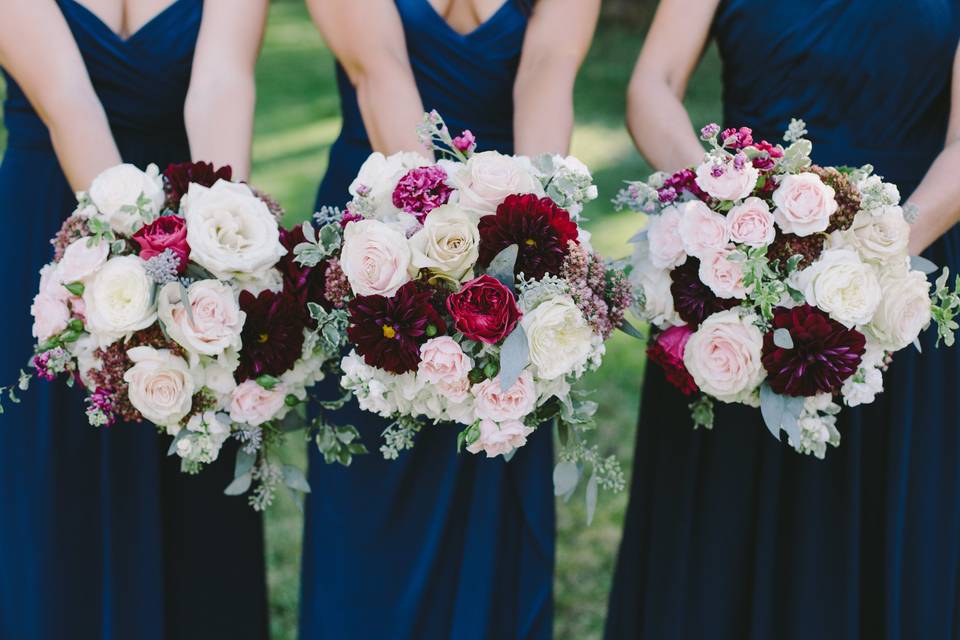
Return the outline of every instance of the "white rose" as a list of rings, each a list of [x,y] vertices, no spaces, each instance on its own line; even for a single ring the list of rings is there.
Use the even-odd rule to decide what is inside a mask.
[[[413,253],[412,265],[418,269],[424,268],[457,280],[472,278],[473,267],[478,258],[480,238],[477,224],[473,221],[472,217],[455,205],[448,205],[438,207],[430,212],[425,221],[423,228],[411,237],[409,243]]]
[[[528,158],[504,155],[492,150],[475,154],[455,172],[449,174],[451,183],[458,191],[459,205],[478,216],[493,213],[508,195],[533,193],[543,196],[542,186],[535,176],[535,172]]]
[[[216,356],[231,348],[239,350],[242,346],[240,337],[246,314],[241,311],[234,292],[230,286],[218,280],[200,280],[191,284],[187,291],[190,310],[188,311],[181,297],[181,286],[177,283],[169,283],[162,288],[158,296],[158,316],[169,336],[175,341],[190,352],[208,356]]]
[[[725,247],[728,243],[730,238],[728,225],[725,216],[713,211],[700,200],[692,200],[683,204],[681,210],[683,214],[679,223],[679,233],[683,243],[683,247],[687,254],[692,255],[702,260]]]
[[[404,235],[377,220],[362,220],[348,224],[344,230],[340,263],[355,295],[382,295],[388,297],[393,296],[399,288],[409,281],[412,256],[410,245]]]
[[[68,283],[80,282],[92,275],[107,261],[109,254],[109,243],[104,241],[91,245],[89,237],[82,237],[69,244],[65,250],[62,258],[57,265],[57,276],[61,282]]]
[[[848,327],[865,324],[872,318],[881,298],[881,289],[874,270],[871,266],[862,262],[856,252],[848,249],[830,249],[823,252],[815,263],[795,274],[796,287],[804,293],[808,304],[816,306],[827,313],[834,319]]]
[[[761,359],[762,354],[763,336],[748,316],[742,316],[736,309],[717,313],[707,318],[688,340],[684,350],[684,363],[699,388],[707,394],[723,402],[744,402],[764,380],[765,374]]]
[[[736,251],[731,247],[725,247],[704,258],[699,265],[699,278],[705,284],[720,298],[730,298],[745,299],[748,291],[743,282],[743,263],[730,260],[730,256]]]
[[[251,426],[258,426],[279,416],[286,406],[285,402],[286,392],[283,385],[278,385],[269,391],[253,380],[247,380],[236,387],[233,392],[230,407],[230,418],[235,422],[247,424]]]
[[[131,404],[148,420],[160,426],[175,425],[190,412],[192,404],[192,397],[196,389],[195,382],[186,361],[167,350],[159,350],[149,347],[135,347],[127,351],[128,358],[135,364],[124,373],[124,380],[128,385],[128,394]]]
[[[730,238],[733,242],[755,247],[769,245],[775,238],[775,224],[774,217],[765,201],[756,197],[749,197],[743,203],[732,208],[727,215]]]
[[[871,322],[865,328],[868,334],[889,351],[895,351],[910,345],[929,324],[931,319],[930,283],[922,272],[908,270],[905,266],[899,265],[884,270],[880,277],[880,287],[882,294]]]
[[[278,223],[266,205],[245,185],[221,180],[209,188],[192,182],[182,203],[187,225],[187,240],[191,250],[190,259],[208,270],[218,278],[227,279],[238,274],[253,274],[273,266],[287,252],[280,243]]]
[[[908,252],[908,246],[910,231],[910,226],[903,217],[902,209],[897,206],[887,207],[880,215],[875,215],[865,212],[858,213],[854,219],[849,236],[864,260],[882,263],[889,260],[906,256]]]
[[[643,296],[637,296],[637,315],[662,329],[669,326],[685,324],[676,312],[670,288],[672,284],[669,270],[656,267],[652,262],[648,254],[648,246],[644,243],[638,243],[635,248],[633,260],[633,268],[629,277],[631,285]],[[638,305],[642,302],[642,307]]]
[[[667,206],[660,215],[650,217],[647,230],[647,243],[649,247],[649,259],[655,267],[662,269],[669,269],[681,265],[686,261],[687,255],[684,248],[684,243],[680,231],[680,224],[683,214],[677,206]]]
[[[148,275],[140,258],[130,255],[110,258],[86,284],[83,295],[87,330],[106,340],[111,341],[151,325],[156,319],[156,308],[153,301],[154,283]]]
[[[108,222],[113,230],[123,235],[129,236],[139,228],[143,223],[138,206],[141,197],[146,199],[148,212],[159,213],[164,202],[163,182],[156,165],[150,164],[145,172],[130,164],[122,164],[106,170],[97,176],[93,181],[88,192],[90,198],[104,220]]]
[[[539,377],[547,380],[556,378],[575,371],[586,364],[591,354],[594,333],[580,310],[570,296],[562,295],[545,301],[523,316],[521,323],[527,336],[531,361],[535,366]]]
[[[783,178],[771,197],[775,205],[774,217],[777,223],[784,232],[804,236],[825,231],[829,225],[831,217],[838,207],[833,188],[823,183],[819,176],[813,173],[801,173],[794,175],[788,175]]]
[[[730,201],[739,200],[747,197],[753,192],[759,177],[759,171],[747,161],[741,169],[736,168],[731,157],[726,159],[723,164],[717,164],[714,158],[708,158],[696,168],[696,182],[698,186],[711,196],[719,200]]]

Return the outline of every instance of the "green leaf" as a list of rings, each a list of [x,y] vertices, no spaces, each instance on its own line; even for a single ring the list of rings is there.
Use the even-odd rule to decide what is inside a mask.
[[[515,328],[506,338],[501,348],[500,357],[500,383],[502,391],[508,391],[518,379],[522,372],[529,363],[529,346],[528,339],[522,325],[517,324]]]
[[[264,374],[258,377],[256,381],[260,386],[266,390],[271,390],[275,387],[280,383],[279,379],[271,375]]]
[[[256,455],[252,453],[249,453],[242,447],[238,449],[235,464],[234,477],[238,478],[249,473],[252,469],[256,461]]]
[[[225,495],[235,496],[244,494],[250,487],[252,483],[252,473],[249,472],[236,478],[223,490]]]
[[[519,251],[519,245],[515,244],[511,244],[496,255],[491,262],[486,271],[488,275],[498,280],[511,291],[515,291],[515,269]]]
[[[291,465],[285,465],[282,467],[283,481],[286,486],[296,491],[303,493],[311,493],[311,488],[302,470],[295,466]]]
[[[579,480],[580,475],[580,471],[575,463],[567,461],[561,461],[555,467],[553,472],[554,496],[564,496],[566,498],[575,490]]]
[[[585,496],[587,523],[588,527],[592,523],[596,510],[598,498],[598,481],[596,472],[594,472],[589,479],[586,487]]]
[[[63,284],[64,288],[68,290],[71,294],[78,297],[83,295],[85,288],[83,282],[72,282],[74,283]]]
[[[640,330],[634,327],[625,317],[618,329],[624,333],[632,337],[640,340],[644,340],[646,339],[644,335]]]

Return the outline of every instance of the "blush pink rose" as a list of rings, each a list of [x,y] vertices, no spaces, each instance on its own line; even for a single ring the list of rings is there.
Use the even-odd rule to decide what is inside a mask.
[[[801,174],[785,176],[771,197],[775,205],[774,218],[783,231],[800,236],[805,236],[825,231],[829,225],[831,216],[838,208],[833,188],[823,183],[818,175],[811,173],[801,173]]]
[[[727,245],[729,241],[729,231],[726,218],[722,215],[713,211],[705,204],[698,200],[692,200],[684,203],[682,210],[683,215],[679,225],[679,231],[686,253],[702,260]]]
[[[40,293],[34,298],[30,311],[34,319],[32,334],[39,342],[44,342],[65,330],[70,320],[70,311],[64,300],[46,293]]]
[[[763,336],[750,317],[742,316],[736,309],[717,313],[707,318],[688,340],[684,350],[684,364],[701,391],[723,402],[746,402],[766,377],[762,362]]]
[[[743,199],[750,195],[756,186],[759,176],[759,171],[749,162],[743,164],[741,168],[736,167],[732,158],[725,160],[721,165],[711,157],[696,168],[696,184],[710,196],[719,200],[732,201]]]
[[[485,452],[488,458],[504,455],[526,444],[527,438],[534,430],[520,421],[508,421],[499,423],[489,420],[482,420],[479,425],[480,433],[479,438],[468,446],[467,450],[472,453]]]
[[[651,217],[647,233],[650,262],[659,269],[671,269],[684,263],[687,257],[679,229],[682,213],[675,205],[664,208],[660,215]]]
[[[735,251],[731,248],[727,247],[716,252],[701,260],[699,268],[699,278],[705,284],[720,298],[731,298],[744,299],[748,292],[743,283],[743,272],[742,263],[733,261],[728,258]]]
[[[464,353],[460,345],[452,338],[448,336],[442,336],[429,340],[421,346],[420,351],[421,358],[418,368],[418,376],[423,380],[431,384],[436,385],[442,394],[455,400],[463,398],[469,389],[468,375],[473,366],[473,360]]]
[[[230,410],[230,419],[235,422],[242,423],[252,426],[258,426],[277,417],[285,405],[286,392],[281,384],[269,390],[264,388],[254,380],[247,380],[236,387],[231,395]]]
[[[106,261],[109,255],[109,242],[103,241],[90,245],[90,238],[81,237],[66,247],[62,258],[57,264],[57,276],[62,283],[70,283],[79,282],[96,272]]]
[[[775,238],[775,226],[774,217],[765,201],[757,197],[749,197],[743,203],[732,208],[727,215],[727,220],[731,241],[754,247],[769,245]]]
[[[532,374],[528,371],[523,371],[520,376],[510,389],[505,392],[501,389],[500,376],[486,380],[473,386],[472,392],[476,400],[476,412],[478,419],[499,422],[521,420],[535,409],[537,396]]]

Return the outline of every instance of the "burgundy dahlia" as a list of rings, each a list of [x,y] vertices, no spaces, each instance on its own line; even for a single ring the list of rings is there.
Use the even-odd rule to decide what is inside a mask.
[[[775,392],[782,395],[807,397],[822,393],[835,393],[839,391],[844,381],[857,371],[865,350],[865,337],[855,329],[849,329],[817,308],[806,304],[792,309],[780,308],[775,310],[771,329],[764,337],[762,361],[768,375],[768,383]],[[777,346],[774,342],[774,333],[778,328],[789,331],[793,346],[789,349]]]
[[[650,344],[647,350],[648,358],[662,368],[668,381],[685,395],[690,396],[699,390],[692,376],[686,368],[683,359],[685,345],[694,331],[688,326],[673,326],[658,334]]]
[[[298,298],[286,291],[279,293],[266,290],[255,296],[248,291],[242,291],[239,297],[239,303],[246,316],[241,338],[243,346],[240,356],[240,364],[234,376],[239,383],[265,375],[278,376],[292,368],[301,355],[304,338],[304,328],[307,320],[303,306]]]
[[[674,269],[670,274],[672,282],[670,289],[674,302],[675,308],[682,319],[693,327],[697,327],[708,317],[718,312],[732,308],[738,305],[739,301],[733,298],[721,298],[715,295],[711,289],[700,280],[699,273],[699,260],[690,256],[684,264]]]
[[[548,274],[559,275],[570,242],[578,243],[578,228],[567,211],[559,207],[550,198],[528,194],[509,196],[499,205],[495,214],[484,216],[479,223],[480,242],[478,265],[483,268],[487,267],[502,250],[513,244],[518,244],[519,252],[515,267],[515,274],[523,273],[527,278],[539,279]]]
[[[424,220],[429,212],[442,205],[446,204],[453,189],[446,184],[447,174],[440,166],[432,165],[412,169],[399,180],[392,195],[392,203],[398,208],[417,217],[420,222]]]
[[[368,365],[399,374],[416,370],[420,361],[420,346],[430,338],[445,332],[446,328],[443,319],[431,303],[432,291],[420,289],[414,281],[402,286],[393,297],[388,298],[380,295],[358,296],[349,303],[350,324],[348,328],[348,337]]]
[[[210,188],[220,179],[230,181],[232,177],[232,167],[226,166],[216,169],[212,163],[200,162],[186,162],[175,164],[170,164],[164,172],[164,190],[166,194],[166,207],[178,211],[181,198],[186,194],[191,183],[196,183]]]
[[[314,267],[304,266],[296,261],[294,251],[296,246],[306,241],[302,227],[299,225],[291,229],[280,228],[280,242],[288,252],[278,261],[277,266],[283,278],[283,291],[296,297],[303,307],[305,314],[307,302],[315,302],[328,309],[332,308],[325,295],[327,261],[322,261]]]

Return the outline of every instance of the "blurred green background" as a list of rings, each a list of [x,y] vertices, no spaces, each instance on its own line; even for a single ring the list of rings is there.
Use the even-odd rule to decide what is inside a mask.
[[[253,183],[275,196],[287,208],[290,224],[311,214],[316,188],[326,167],[328,149],[339,131],[339,115],[332,60],[300,1],[272,2],[265,43],[257,69],[258,100],[253,151]],[[636,214],[614,212],[609,202],[624,180],[643,178],[650,170],[637,153],[624,127],[625,88],[645,30],[645,3],[608,0],[594,43],[576,84],[576,124],[571,152],[590,166],[602,195],[585,210],[596,247],[610,257],[622,257],[630,251],[625,242],[642,222]],[[556,640],[595,640],[600,638],[628,494],[602,495],[593,524],[587,528],[581,488],[568,504],[558,503],[558,540],[556,582]],[[630,475],[636,419],[644,364],[643,345],[619,333],[611,342],[603,368],[584,381],[586,387],[595,389],[600,408],[598,440],[605,452],[617,454]],[[302,513],[284,493],[266,515],[271,623],[274,640],[296,639]],[[720,118],[720,64],[711,47],[689,87],[687,101],[693,122],[698,126]],[[303,463],[306,458],[302,443],[288,443],[287,458]],[[7,138],[0,120],[0,150]]]

